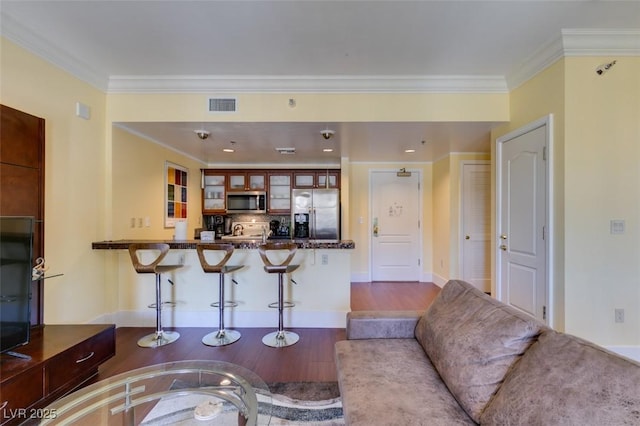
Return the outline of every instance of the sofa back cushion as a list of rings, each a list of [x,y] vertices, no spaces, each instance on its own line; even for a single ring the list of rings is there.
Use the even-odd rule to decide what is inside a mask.
[[[549,330],[543,333],[508,374],[502,386],[481,416],[481,423],[491,425],[633,425],[640,425],[640,364],[612,353],[591,343],[576,337]]]
[[[434,365],[448,388],[464,409],[474,421],[479,422],[481,413],[494,393],[498,390],[508,370],[536,339],[545,325],[488,296],[468,283],[457,280],[450,280],[443,288],[416,326],[416,337]]]

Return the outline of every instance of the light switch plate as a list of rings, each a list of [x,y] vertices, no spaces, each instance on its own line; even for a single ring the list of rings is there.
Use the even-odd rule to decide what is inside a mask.
[[[625,230],[625,220],[615,219],[610,221],[610,233],[613,234],[624,234]]]

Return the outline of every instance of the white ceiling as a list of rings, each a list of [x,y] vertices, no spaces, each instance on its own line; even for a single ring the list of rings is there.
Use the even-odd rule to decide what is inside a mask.
[[[635,35],[640,27],[640,1],[241,1],[0,1],[1,34],[107,92],[164,90],[227,91],[320,91],[327,87],[342,91],[389,89],[390,84],[405,90],[464,90],[505,91],[525,78],[533,57],[561,40],[563,30],[572,29],[587,34],[603,34],[605,30],[634,30]],[[204,143],[192,134],[198,123],[121,123],[133,131],[206,162],[255,163],[256,157],[275,164],[284,161],[273,154],[275,147],[296,147],[297,155],[286,162],[337,163],[342,155],[356,161],[429,161],[449,151],[488,151],[488,133],[494,123],[210,123],[206,126],[213,136]],[[326,125],[336,131],[331,155],[316,149],[326,143],[318,134]],[[222,158],[218,148],[235,140],[237,153]],[[409,160],[404,148],[415,148],[419,151]]]

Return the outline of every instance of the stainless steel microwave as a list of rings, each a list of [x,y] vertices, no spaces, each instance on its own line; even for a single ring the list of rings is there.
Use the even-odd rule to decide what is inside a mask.
[[[226,209],[227,213],[266,213],[266,191],[247,191],[245,192],[227,192],[227,198]]]

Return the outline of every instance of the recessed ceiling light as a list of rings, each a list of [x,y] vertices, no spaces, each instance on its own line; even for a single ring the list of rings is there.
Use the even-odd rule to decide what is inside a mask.
[[[413,149],[405,149],[405,151],[403,152],[408,153],[413,153],[417,150]]]
[[[235,152],[235,150],[230,148],[225,148],[224,147],[223,152],[231,153]]]
[[[331,148],[325,148],[324,147],[323,152],[333,152],[333,149]]]

